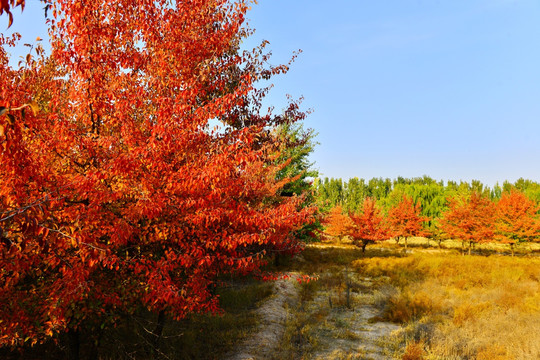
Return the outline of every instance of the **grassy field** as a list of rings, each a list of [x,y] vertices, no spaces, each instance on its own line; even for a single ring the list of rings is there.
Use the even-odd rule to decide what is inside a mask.
[[[423,246],[424,239],[412,239],[408,252],[390,242],[368,247],[366,253],[352,246],[329,244],[314,244],[293,260],[284,263],[278,270],[285,272],[293,271],[318,277],[318,280],[299,285],[299,304],[283,309],[289,313],[282,345],[275,351],[273,359],[356,359],[455,360],[460,359],[497,360],[508,359],[519,360],[540,359],[540,259],[531,251],[522,249],[514,258],[500,248],[477,247],[475,256],[461,255],[460,242],[446,249]],[[228,314],[220,317],[200,316],[191,320],[188,333],[184,321],[182,353],[171,351],[178,358],[219,358],[219,354],[234,347],[234,343],[247,336],[258,323],[251,310],[256,303],[269,295],[269,286],[248,283],[246,288],[227,289],[222,296]],[[179,328],[171,327],[168,334],[178,334]],[[212,352],[197,353],[201,348]]]
[[[385,279],[381,288],[387,299],[381,317],[404,325],[403,335],[414,348],[423,347],[425,359],[540,359],[540,258],[513,258],[505,256],[463,256],[444,253],[438,254],[420,253],[400,258],[370,258],[355,260],[353,265],[357,271],[371,277]]]
[[[536,256],[536,249],[518,248],[514,257],[510,256],[507,248],[485,245],[477,246],[473,255],[461,255],[461,243],[445,242],[442,250],[432,241],[429,247],[425,239],[411,239],[407,253],[392,241],[369,246],[364,254],[354,246],[339,244],[315,244],[308,246],[302,254],[273,270],[311,275],[319,280],[298,285],[299,303],[283,309],[289,315],[281,345],[275,350],[273,359],[340,359],[471,360],[521,360],[540,359],[540,257]],[[198,315],[184,321],[167,323],[162,349],[170,359],[219,359],[255,330],[259,321],[254,315],[253,309],[271,294],[271,284],[248,281],[220,290],[225,314],[220,316]]]
[[[452,251],[459,253],[468,251],[468,244],[465,244],[458,240],[454,240],[450,239],[439,242],[428,238],[420,237],[412,237],[407,239],[407,246],[412,249],[439,250],[445,250]],[[510,245],[494,242],[473,244],[473,249],[472,253],[478,255],[492,255],[496,254],[503,255],[511,255],[512,251]],[[535,255],[540,256],[540,242],[527,242],[515,245],[514,250],[516,256],[524,256]],[[386,248],[394,250],[399,248],[404,249],[404,240],[401,240],[398,245],[395,240],[391,239],[367,247]],[[344,245],[352,245],[352,240],[346,237],[339,243],[335,243],[334,239],[330,237],[325,241],[323,239],[323,244]]]
[[[419,237],[408,238],[408,246],[415,248],[430,248],[437,249],[435,248],[450,250],[456,250],[461,251],[465,245],[464,251],[467,251],[467,245],[458,240],[445,240],[441,242],[440,247],[438,242],[427,238]],[[474,247],[473,253],[481,255],[497,254],[506,255],[511,255],[511,249],[510,245],[496,242],[487,242],[473,245]],[[515,245],[515,255],[518,256],[536,255],[540,254],[540,243],[530,242]],[[395,240],[387,240],[385,244],[395,244]]]
[[[389,321],[400,325],[399,329],[379,344],[386,358],[405,359],[513,359],[517,360],[540,359],[540,258],[522,253],[515,257],[497,255],[498,251],[483,249],[485,255],[461,256],[457,250],[422,249],[412,241],[413,252],[406,253],[390,244],[369,247],[365,254],[356,249],[345,246],[333,247],[317,245],[309,248],[290,267],[311,274],[322,274],[320,281],[303,286],[305,308],[323,293],[330,299],[334,297],[334,307],[357,307],[371,305],[380,311],[371,319],[372,323]],[[329,319],[335,315],[329,304],[319,303],[320,308],[308,314],[300,310],[294,321],[298,322],[296,332],[304,335],[304,352],[289,358],[313,358],[319,346],[326,346],[322,329],[326,328],[326,333],[336,337],[336,333],[328,330]],[[372,357],[360,352],[336,353],[335,359],[368,359]],[[355,312],[348,311],[351,318],[342,317],[342,337],[356,337],[346,331],[354,320]]]

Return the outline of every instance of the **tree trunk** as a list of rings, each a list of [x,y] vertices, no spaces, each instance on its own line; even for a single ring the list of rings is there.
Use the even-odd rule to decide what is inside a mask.
[[[274,259],[274,265],[275,267],[279,267],[281,264],[281,257],[279,253],[276,253]]]
[[[408,243],[408,237],[405,237],[404,240],[405,248],[405,252],[407,251]]]
[[[67,350],[66,348],[67,354],[67,360],[79,360],[80,346],[80,337],[79,330],[70,329],[67,333]]]
[[[362,241],[362,252],[365,253],[365,250],[368,243],[367,241]]]
[[[471,255],[472,243],[472,241],[469,242],[468,255]]]
[[[92,342],[90,350],[88,356],[88,360],[98,360],[99,358],[99,348],[101,341],[102,336],[103,334],[103,330],[99,329],[98,332],[97,337],[95,336],[91,337],[96,339],[92,341]]]
[[[165,324],[166,320],[166,316],[165,311],[159,311],[156,327],[153,332],[153,339],[152,343],[153,347],[156,352],[159,350],[160,342]]]
[[[351,309],[350,298],[350,286],[349,282],[347,282],[346,287],[346,305],[348,309]]]

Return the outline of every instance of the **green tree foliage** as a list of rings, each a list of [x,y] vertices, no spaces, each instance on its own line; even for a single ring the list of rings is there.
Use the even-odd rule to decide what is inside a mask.
[[[276,134],[282,145],[281,153],[278,162],[288,161],[287,165],[277,173],[278,180],[289,178],[296,179],[285,185],[282,191],[282,195],[289,196],[294,194],[299,195],[304,193],[310,189],[314,178],[318,177],[318,171],[313,168],[314,163],[309,161],[309,156],[318,144],[314,139],[317,134],[311,129],[305,130],[302,123],[287,123],[279,126],[276,130]]]
[[[512,191],[519,191],[537,204],[540,203],[540,184],[531,180],[519,179],[514,183],[504,182],[502,186],[497,183],[492,189],[476,179],[470,182],[460,181],[449,181],[445,183],[424,175],[423,177],[409,178],[399,177],[394,180],[379,178],[367,180],[355,177],[345,181],[341,179],[316,179],[315,183],[317,201],[321,204],[326,204],[325,212],[330,208],[338,205],[348,212],[356,213],[362,208],[364,200],[369,197],[375,199],[381,210],[385,215],[402,200],[404,196],[410,197],[415,203],[421,206],[421,216],[429,218],[426,227],[430,237],[440,243],[450,237],[441,228],[440,221],[443,215],[449,208],[449,200],[456,198],[468,198],[474,193],[495,203]]]
[[[281,144],[281,153],[278,159],[278,163],[286,162],[288,164],[276,174],[277,180],[288,179],[294,179],[286,184],[281,191],[281,195],[287,197],[304,195],[304,206],[312,205],[315,201],[315,197],[312,190],[313,186],[313,181],[318,175],[318,171],[313,168],[313,162],[310,162],[309,157],[318,143],[314,140],[317,134],[311,129],[305,130],[302,123],[285,123],[277,127],[275,133]],[[317,233],[322,229],[322,225],[319,220],[319,216],[315,212],[313,221],[306,224],[294,233],[295,237],[303,241],[312,241],[317,238]]]
[[[367,188],[367,196],[378,200],[385,199],[388,195],[392,189],[392,181],[388,178],[385,179],[381,178],[374,178],[369,180]]]
[[[319,180],[315,182],[315,187],[317,191],[317,200],[321,207],[327,210],[343,203],[344,197],[344,189],[343,182],[340,178],[336,179],[332,178],[324,178],[324,180]]]
[[[501,198],[502,194],[502,188],[499,184],[498,182],[497,182],[492,190],[491,189],[490,196],[491,200],[498,200]]]
[[[529,198],[536,202],[540,202],[540,183],[535,182],[530,180],[526,180],[522,178],[520,178],[513,184],[509,182],[505,181],[503,184],[503,193],[509,193],[513,190],[516,190],[524,194]]]
[[[345,210],[349,212],[357,212],[361,207],[365,198],[367,197],[368,189],[364,179],[352,178],[344,184],[344,202]]]

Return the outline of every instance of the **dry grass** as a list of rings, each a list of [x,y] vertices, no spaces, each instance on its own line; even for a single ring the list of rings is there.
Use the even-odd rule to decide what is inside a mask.
[[[289,309],[289,318],[285,335],[280,347],[276,351],[273,359],[385,359],[392,358],[393,351],[386,352],[382,339],[389,338],[390,333],[400,327],[387,322],[369,321],[380,312],[374,305],[374,291],[378,285],[356,271],[351,264],[359,258],[372,256],[376,257],[395,256],[395,251],[377,247],[368,248],[365,254],[358,248],[345,244],[334,244],[330,245],[314,244],[307,247],[300,257],[287,265],[289,269],[312,275],[318,275],[318,281],[302,284],[298,305]]]
[[[423,342],[419,342],[413,341],[408,344],[402,357],[402,360],[424,360],[425,358],[425,353],[424,346]]]
[[[402,326],[397,335],[377,340],[380,351],[386,351],[384,359],[424,359],[428,360],[475,359],[509,359],[520,360],[540,358],[540,258],[524,251],[512,258],[502,246],[477,246],[472,256],[461,256],[461,242],[446,242],[447,249],[439,249],[435,242],[426,243],[426,239],[412,239],[409,243],[410,251],[406,253],[392,241],[370,246],[365,253],[347,243],[310,245],[298,260],[287,265],[293,269],[310,274],[321,274],[319,281],[305,285],[302,290],[302,307],[291,312],[297,320],[294,330],[295,336],[286,340],[297,344],[297,352],[289,358],[315,358],[325,349],[324,356],[331,358],[364,358],[367,354],[362,352],[365,333],[361,336],[349,330],[358,324],[351,317],[357,307],[370,306],[381,311],[372,317],[368,324],[383,324],[379,321],[392,321]],[[346,282],[350,283],[352,309],[346,309]],[[342,351],[332,353],[332,343]]]
[[[445,253],[419,253],[406,257],[367,258],[356,260],[353,264],[359,273],[386,281],[392,291],[386,290],[387,298],[384,307],[383,319],[409,324],[403,329],[403,335],[409,343],[405,355],[413,357],[414,343],[422,342],[426,349],[425,359],[540,359],[540,259],[535,257],[481,256],[464,256]]]
[[[503,256],[493,251],[484,250],[483,256],[461,256],[459,249],[440,249],[417,244],[414,239],[409,242],[410,251],[406,253],[392,241],[369,246],[365,253],[350,244],[312,244],[293,261],[283,262],[279,270],[284,272],[295,271],[301,274],[319,275],[319,280],[300,285],[297,303],[291,302],[284,311],[287,317],[285,332],[280,344],[270,357],[277,359],[352,359],[499,360],[506,359],[519,360],[540,359],[540,257],[521,253],[519,257]],[[264,323],[255,309],[264,300],[272,299],[272,283],[235,282],[219,290],[225,314],[220,316],[196,315],[179,322],[169,321],[164,331],[160,353],[148,353],[146,329],[154,329],[155,318],[143,312],[127,320],[125,325],[105,333],[100,354],[102,359],[140,359],[149,357],[183,359],[221,359]]]
[[[449,250],[457,252],[461,252],[463,245],[461,241],[451,239],[442,241],[440,248],[438,242],[427,238],[419,237],[413,237],[408,239],[408,247],[415,249],[421,248],[428,249],[440,249]],[[475,244],[473,252],[482,255],[498,254],[511,255],[511,245],[492,242]],[[515,248],[515,256],[522,256],[540,253],[540,242],[529,242],[516,245]],[[383,242],[386,246],[397,246],[395,240],[390,240]],[[403,241],[401,241],[399,246],[403,246]],[[465,247],[469,246],[465,243]]]

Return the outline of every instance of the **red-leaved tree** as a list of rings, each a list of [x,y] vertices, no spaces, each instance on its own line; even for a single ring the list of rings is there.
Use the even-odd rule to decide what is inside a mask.
[[[410,237],[425,236],[426,232],[423,225],[429,219],[421,215],[421,207],[420,203],[414,204],[412,198],[406,195],[404,195],[399,203],[389,209],[387,218],[390,229],[391,236],[397,238],[398,243],[400,238],[404,238],[405,244],[405,249],[407,249],[407,239]]]
[[[180,319],[192,313],[219,311],[218,299],[214,291],[219,275],[253,273],[274,253],[297,253],[302,247],[292,234],[311,219],[313,208],[302,206],[302,196],[282,197],[278,195],[290,179],[275,176],[287,163],[279,162],[280,144],[268,130],[285,122],[292,123],[304,117],[296,102],[291,103],[284,116],[259,115],[260,103],[265,91],[255,90],[255,82],[286,71],[287,66],[266,67],[262,49],[240,53],[237,47],[246,32],[242,27],[248,4],[243,1],[210,0],[194,1],[77,1],[59,0],[52,3],[53,18],[50,23],[51,55],[46,57],[41,50],[20,69],[10,67],[7,50],[17,39],[0,37],[0,229],[0,346],[42,342],[57,334],[66,333],[75,345],[82,330],[88,333],[116,322],[120,313],[131,313],[142,306],[163,318]]]
[[[11,11],[13,7],[21,6],[21,9],[24,9],[25,4],[25,0],[0,0],[0,15],[6,13],[8,17],[9,21],[8,26],[9,27],[12,25],[13,21],[13,15]]]
[[[448,210],[444,212],[440,223],[441,227],[450,238],[461,239],[463,243],[468,243],[468,252],[470,256],[472,244],[488,242],[493,240],[494,232],[495,208],[493,203],[486,197],[478,193],[474,192],[472,194],[459,196],[448,199],[449,205]]]
[[[538,241],[540,234],[540,223],[537,215],[539,207],[534,201],[530,199],[523,193],[513,189],[511,192],[505,192],[497,204],[496,209],[496,238],[501,242],[510,245],[513,257],[514,253],[514,246],[522,242],[529,241]]]
[[[355,245],[361,247],[363,252],[368,244],[373,242],[386,240],[391,236],[387,221],[379,208],[377,207],[376,200],[372,198],[366,198],[363,203],[361,208],[358,213],[350,213],[349,216],[353,223],[353,225],[350,229],[349,234],[353,239]]]
[[[349,234],[351,227],[353,223],[349,216],[343,213],[343,210],[341,206],[336,206],[332,208],[325,218],[323,223],[326,227],[325,232],[330,235],[338,238],[341,243],[342,238],[348,234]]]

